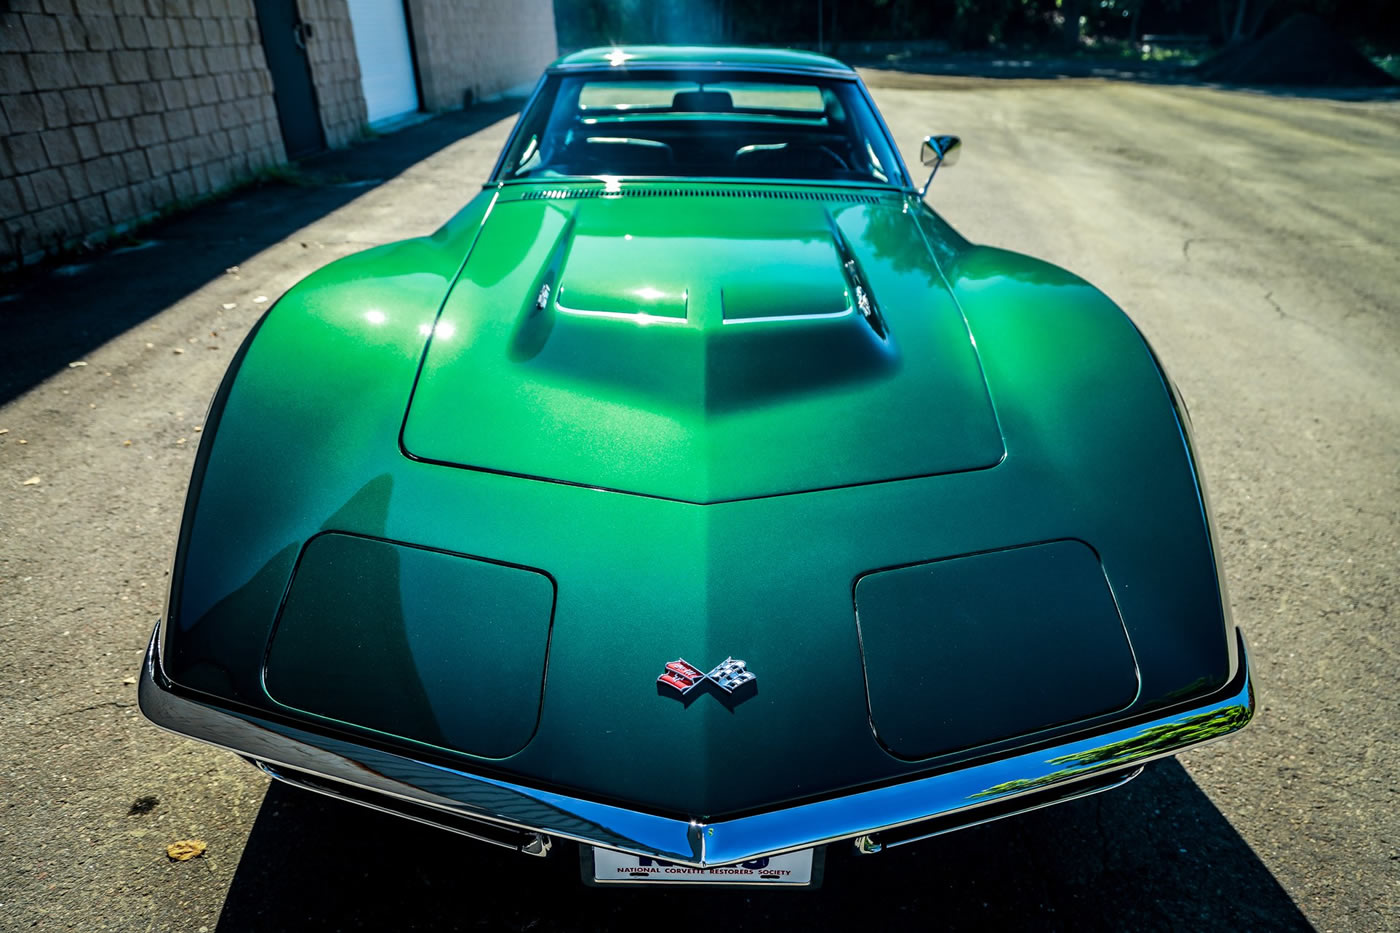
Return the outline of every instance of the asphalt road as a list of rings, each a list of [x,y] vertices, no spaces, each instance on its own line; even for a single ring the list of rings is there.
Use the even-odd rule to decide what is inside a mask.
[[[233,756],[163,734],[139,718],[132,679],[156,619],[202,413],[225,365],[267,302],[324,262],[372,244],[432,231],[477,189],[511,123],[503,110],[448,116],[311,165],[309,184],[261,189],[197,211],[150,233],[150,241],[32,281],[0,303],[0,827],[0,930],[628,929],[721,924],[730,929],[969,929],[1400,930],[1400,798],[1396,615],[1400,545],[1400,102],[1292,98],[1189,87],[1075,80],[1011,82],[869,73],[876,97],[910,159],[925,132],[961,133],[964,158],[935,181],[928,197],[967,236],[1066,264],[1107,291],[1141,324],[1186,395],[1210,486],[1236,618],[1249,635],[1261,696],[1261,714],[1244,734],[1156,766],[1126,789],[870,858],[834,849],[819,893],[618,892],[581,889],[571,855],[533,861],[344,805],[276,787]],[[169,862],[166,844],[193,836],[209,844],[202,859]]]

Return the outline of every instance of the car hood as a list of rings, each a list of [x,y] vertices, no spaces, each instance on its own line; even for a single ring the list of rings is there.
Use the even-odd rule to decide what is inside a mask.
[[[1108,298],[1067,272],[1026,257],[966,243],[927,208],[855,192],[733,188],[730,196],[699,196],[657,184],[617,199],[487,191],[432,237],[390,244],[329,264],[279,300],[241,350],[205,421],[172,580],[161,663],[179,689],[464,770],[679,817],[734,815],[895,781],[1205,695],[1227,680],[1232,642],[1187,439],[1160,371],[1133,324]],[[656,680],[678,658],[705,670],[741,658],[758,678],[743,695],[705,684],[683,695]],[[803,274],[784,279],[785,310],[754,323],[725,324],[725,313],[768,281],[780,253]],[[880,318],[829,309],[835,275],[848,304],[863,289]],[[604,302],[643,286],[656,289],[645,316]],[[685,291],[685,323],[655,323],[677,299]],[[765,379],[716,365],[746,354]],[[955,472],[891,482],[868,481],[946,466]],[[739,303],[739,309],[782,307],[778,297]],[[617,250],[588,253],[606,233]],[[763,494],[847,484],[794,496]],[[647,255],[620,261],[634,243]]]
[[[1002,460],[1004,448],[977,355],[961,313],[944,286],[913,219],[898,198],[754,189],[745,197],[720,197],[695,188],[638,188],[626,197],[579,197],[577,191],[506,191],[498,198],[432,330],[404,425],[403,449],[415,459],[697,503],[731,500],[986,468]]]

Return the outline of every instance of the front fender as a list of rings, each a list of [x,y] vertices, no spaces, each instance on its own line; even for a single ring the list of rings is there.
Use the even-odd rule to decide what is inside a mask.
[[[488,213],[494,196],[485,191],[433,235],[381,246],[335,261],[293,286],[257,323],[237,353],[212,402],[194,465],[173,570],[161,644],[167,673],[176,683],[236,701],[255,702],[262,692],[257,679],[268,634],[307,531],[339,525],[355,512],[371,527],[391,484],[391,463],[399,459],[398,432],[419,361],[442,304]]]

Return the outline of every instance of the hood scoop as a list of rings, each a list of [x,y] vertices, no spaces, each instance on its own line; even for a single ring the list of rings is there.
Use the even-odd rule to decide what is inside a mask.
[[[690,319],[691,295],[695,298],[694,320],[700,324],[713,315],[726,324],[762,320],[793,320],[836,317],[852,312],[850,289],[829,230],[815,230],[807,237],[765,236],[751,231],[737,232],[729,238],[699,241],[695,238],[575,231],[570,239],[559,282],[556,310],[564,314],[624,314],[680,321]]]
[[[992,466],[1005,452],[963,317],[938,281],[926,252],[919,255],[926,268],[908,272],[909,251],[899,254],[903,272],[862,241],[875,217],[917,243],[911,221],[900,210],[854,205],[832,215],[823,204],[721,201],[697,212],[664,198],[558,203],[537,199],[498,203],[444,306],[428,347],[403,430],[403,446],[414,457],[453,465],[699,503],[749,498]]]

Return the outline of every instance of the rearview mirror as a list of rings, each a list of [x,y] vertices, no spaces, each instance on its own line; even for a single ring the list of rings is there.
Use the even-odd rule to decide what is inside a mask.
[[[921,145],[920,158],[923,165],[931,167],[930,175],[920,191],[921,197],[925,194],[939,167],[945,165],[952,166],[957,162],[961,147],[961,141],[958,136],[948,135],[927,136]]]

